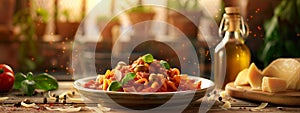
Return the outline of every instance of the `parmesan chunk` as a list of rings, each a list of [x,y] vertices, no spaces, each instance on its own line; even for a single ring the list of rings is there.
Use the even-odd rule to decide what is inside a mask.
[[[248,77],[251,88],[255,90],[261,90],[262,81],[263,77],[261,72],[254,63],[252,63],[249,68],[248,73]]]
[[[247,69],[242,69],[244,70],[240,71],[235,80],[234,83],[235,86],[248,85],[249,84],[248,73],[248,68],[245,68]]]
[[[277,77],[282,79],[286,81],[287,83],[287,89],[296,90],[300,90],[300,62],[295,59],[287,58],[280,58],[275,60],[264,69],[262,73],[265,76],[273,77]]]
[[[285,80],[275,77],[263,77],[262,86],[262,91],[274,93],[277,92],[285,91],[287,88],[287,84]]]

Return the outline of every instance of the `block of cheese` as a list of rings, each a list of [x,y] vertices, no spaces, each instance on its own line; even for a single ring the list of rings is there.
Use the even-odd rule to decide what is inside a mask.
[[[249,84],[248,73],[248,68],[247,68],[245,69],[244,69],[238,73],[238,74],[234,82],[235,87],[236,86],[247,85]]]
[[[286,81],[287,83],[287,89],[296,90],[300,90],[300,62],[294,59],[288,58],[280,58],[275,60],[264,69],[262,73],[265,76],[273,77],[277,77],[282,79]]]
[[[277,77],[263,77],[262,84],[262,91],[274,93],[277,92],[285,91],[287,88],[287,84],[285,80]]]
[[[252,89],[257,90],[261,90],[262,81],[263,77],[261,70],[260,71],[254,63],[252,63],[249,68],[248,71],[248,75],[249,83]]]

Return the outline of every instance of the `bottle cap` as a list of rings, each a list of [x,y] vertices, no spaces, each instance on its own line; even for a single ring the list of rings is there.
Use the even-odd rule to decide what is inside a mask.
[[[226,7],[225,10],[226,14],[240,14],[240,8],[238,7]]]

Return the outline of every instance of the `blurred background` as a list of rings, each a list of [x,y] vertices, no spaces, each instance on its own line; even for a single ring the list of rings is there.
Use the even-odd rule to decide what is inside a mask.
[[[203,70],[200,76],[209,77],[211,70],[211,58],[208,44],[215,45],[219,42],[221,38],[214,37],[218,31],[210,27],[216,24],[218,26],[224,12],[224,7],[229,6],[237,6],[241,7],[241,13],[244,19],[249,26],[250,32],[246,42],[251,51],[252,57],[252,61],[262,68],[276,58],[281,57],[299,57],[300,29],[299,24],[300,6],[298,0],[189,0],[161,0],[157,1],[149,0],[2,0],[0,3],[0,36],[0,63],[9,64],[15,70],[19,72],[27,72],[27,71],[52,73],[64,76],[59,79],[72,79],[71,75],[74,70],[71,66],[72,62],[72,52],[80,50],[73,50],[73,46],[76,32],[77,30],[76,41],[80,41],[81,50],[91,50],[96,43],[95,58],[95,67],[98,73],[104,73],[106,69],[110,69],[116,64],[111,64],[111,54],[112,48],[117,39],[121,42],[117,48],[120,53],[129,47],[125,45],[130,45],[130,41],[140,38],[152,38],[160,41],[148,41],[137,46],[131,54],[130,60],[136,59],[137,57],[146,53],[152,53],[156,58],[165,59],[170,62],[171,66],[180,67],[179,59],[174,51],[165,44],[172,43],[178,43],[178,50],[185,54],[188,60],[190,54],[180,50],[180,39],[185,36],[190,40],[197,53],[200,62],[190,64]],[[163,24],[151,23],[145,27],[139,28],[135,27],[131,28],[134,24],[149,20],[155,20],[165,22],[175,27],[182,32],[184,36],[177,33],[177,31]],[[120,34],[127,29],[133,29],[132,34],[120,37]],[[199,31],[198,27],[204,27],[212,34],[204,34]],[[90,53],[82,54],[82,58],[89,58]],[[146,6],[142,4],[152,3],[156,6]],[[210,37],[212,38],[203,38],[204,35]],[[84,65],[77,64],[79,67]],[[145,30],[140,30],[144,28],[148,28]],[[141,5],[138,7],[130,7]]]

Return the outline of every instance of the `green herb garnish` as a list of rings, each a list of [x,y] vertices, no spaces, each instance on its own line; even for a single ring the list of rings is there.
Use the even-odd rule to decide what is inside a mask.
[[[122,84],[121,83],[117,81],[114,81],[109,85],[108,90],[111,91],[117,91],[121,89],[122,88]]]
[[[154,58],[151,54],[147,54],[143,56],[142,55],[142,60],[147,63],[149,63],[153,62]]]
[[[160,61],[160,66],[168,70],[170,69],[170,65],[168,64],[169,63],[163,60]]]
[[[122,78],[121,84],[126,84],[131,80],[133,80],[136,76],[136,74],[134,73],[127,73],[123,79]]]
[[[122,82],[114,81],[109,85],[108,90],[109,91],[117,91],[121,89],[122,87],[122,85],[126,84],[130,81],[134,79],[136,76],[136,74],[134,73],[127,73],[123,79],[120,81]]]

